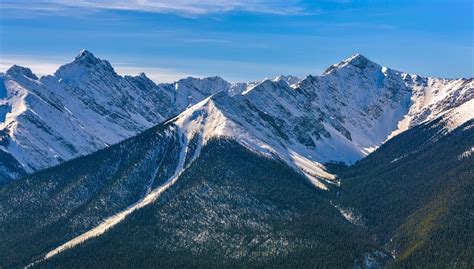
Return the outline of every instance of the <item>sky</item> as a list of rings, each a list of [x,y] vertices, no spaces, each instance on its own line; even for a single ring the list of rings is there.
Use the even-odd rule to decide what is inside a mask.
[[[87,49],[99,58],[109,60],[119,74],[136,74],[143,72],[157,82],[170,82],[188,76],[202,77],[218,75],[230,81],[253,81],[289,74],[303,77],[310,74],[319,75],[328,67],[358,52],[384,66],[420,75],[453,78],[474,76],[474,0],[252,0],[163,0],[159,1],[145,0],[28,0],[0,0],[0,73],[14,64],[30,67],[37,75],[51,74],[62,64],[72,61],[81,49]]]

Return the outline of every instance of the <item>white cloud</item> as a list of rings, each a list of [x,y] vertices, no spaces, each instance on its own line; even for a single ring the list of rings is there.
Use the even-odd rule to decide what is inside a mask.
[[[33,2],[22,0],[7,0],[0,3],[0,9],[8,9],[25,10],[43,12],[59,12],[69,9],[84,8],[82,9],[116,10],[124,10],[148,12],[159,13],[174,13],[184,15],[196,15],[234,11],[244,11],[260,13],[265,13],[281,15],[289,15],[304,14],[305,12],[299,0],[104,0],[100,1],[92,0],[38,0]]]

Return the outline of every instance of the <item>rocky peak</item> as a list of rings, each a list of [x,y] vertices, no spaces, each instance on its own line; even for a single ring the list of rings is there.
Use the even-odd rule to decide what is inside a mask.
[[[79,52],[79,54],[75,57],[74,62],[76,63],[80,63],[88,65],[94,65],[100,63],[101,61],[100,59],[95,57],[92,53],[87,50],[84,49]]]
[[[381,69],[381,66],[373,62],[364,56],[358,53],[357,53],[342,61],[336,64],[332,65],[324,71],[323,75],[328,75],[332,73],[336,70],[338,70],[348,68],[355,68],[363,70],[369,67],[378,68],[376,69]]]
[[[292,85],[297,83],[301,81],[301,79],[297,77],[290,75],[280,75],[273,80],[276,81],[283,81],[287,83],[288,85]]]
[[[345,60],[345,62],[353,66],[357,67],[361,69],[365,68],[368,64],[372,63],[373,64],[369,59],[362,55],[357,53],[358,54],[356,54]]]
[[[228,91],[230,87],[230,83],[226,81],[220,77],[215,76],[213,77],[198,78],[190,77],[179,80],[176,84],[177,91],[197,90],[199,92],[207,94],[211,94],[215,93],[219,91]]]
[[[66,82],[70,82],[74,81],[79,80],[86,74],[96,74],[102,76],[106,75],[117,76],[113,68],[107,60],[102,60],[96,57],[90,52],[87,50],[82,50],[75,58],[73,62],[66,64],[62,66],[56,71],[55,76],[61,79]]]
[[[126,75],[125,77],[129,79],[130,79],[143,82],[147,84],[154,85],[156,86],[156,84],[143,72],[136,76],[130,76]]]
[[[24,67],[16,65],[11,66],[6,72],[7,75],[15,76],[16,75],[21,75],[29,78],[35,80],[39,79],[38,78],[31,70],[31,69]]]

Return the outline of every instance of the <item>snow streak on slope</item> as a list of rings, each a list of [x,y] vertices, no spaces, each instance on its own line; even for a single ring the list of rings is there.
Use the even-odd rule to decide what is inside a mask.
[[[474,79],[458,79],[452,80],[433,78],[424,78],[417,75],[402,74],[402,76],[408,86],[412,88],[411,102],[409,111],[399,123],[397,129],[387,138],[389,139],[398,134],[412,127],[424,122],[434,119],[443,115],[452,109],[456,109],[466,103],[469,103],[474,97]],[[468,105],[463,113],[466,120],[474,117],[474,109]],[[460,123],[452,127],[458,127]]]
[[[474,99],[471,99],[471,100],[463,104],[448,111],[444,117],[444,122],[445,128],[447,131],[451,131],[455,129],[459,126],[472,119],[474,119]]]
[[[102,235],[105,232],[122,221],[134,211],[144,207],[149,204],[154,202],[158,197],[175,183],[184,170],[186,165],[185,162],[188,152],[188,140],[179,130],[175,130],[176,126],[171,126],[169,131],[171,132],[178,131],[181,150],[179,154],[178,165],[173,175],[164,183],[160,186],[154,189],[140,200],[126,209],[106,219],[100,224],[94,228],[72,239],[47,253],[42,260],[48,259],[66,250],[74,247],[89,239]],[[189,156],[194,160],[197,156]],[[37,261],[30,265],[35,265],[38,261]]]
[[[474,146],[472,147],[458,156],[458,160],[462,160],[469,157],[470,156],[474,153]]]

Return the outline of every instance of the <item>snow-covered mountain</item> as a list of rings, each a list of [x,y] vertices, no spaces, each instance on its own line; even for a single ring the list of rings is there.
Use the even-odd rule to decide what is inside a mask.
[[[176,118],[176,124],[182,128],[190,140],[196,137],[204,143],[214,137],[230,137],[252,150],[276,156],[303,173],[318,187],[327,189],[327,182],[334,183],[334,176],[325,171],[323,163],[331,161],[353,163],[370,153],[391,137],[421,123],[442,116],[446,117],[446,127],[451,130],[474,117],[474,79],[447,80],[432,78],[425,78],[400,72],[383,67],[370,61],[362,55],[355,55],[340,63],[332,66],[321,76],[309,76],[296,84],[290,85],[284,80],[266,80],[240,95],[230,96],[224,92],[219,92],[188,109]]]
[[[297,77],[290,75],[281,75],[277,77],[272,81],[278,82],[281,81],[283,81],[289,85],[290,86],[296,85],[297,83],[301,82],[301,79]]]
[[[462,115],[451,125],[457,126],[473,116],[474,82],[472,78],[453,80],[421,77],[383,67],[358,54],[330,67],[320,76],[308,76],[302,80],[292,76],[283,76],[259,82],[232,84],[218,77],[200,79],[188,78],[169,84],[155,84],[143,74],[135,77],[117,75],[107,61],[96,58],[88,51],[82,51],[73,62],[60,67],[54,75],[38,78],[28,69],[14,66],[1,76],[0,102],[0,129],[2,154],[8,155],[0,165],[7,180],[19,176],[22,172],[11,168],[22,167],[28,173],[48,167],[69,159],[92,152],[124,139],[178,114],[173,120],[191,140],[204,144],[212,137],[229,137],[253,150],[276,156],[304,173],[317,187],[326,188],[325,182],[332,182],[333,176],[325,171],[323,163],[333,161],[351,163],[362,158],[393,136],[425,121],[460,110]]]
[[[218,77],[202,78],[186,78],[174,83],[156,84],[143,74],[136,76],[119,76],[108,62],[97,58],[91,53],[83,49],[72,62],[60,67],[55,74],[39,78],[27,68],[14,66],[0,76],[0,148],[2,156],[0,160],[0,183],[8,181],[21,175],[49,167],[79,156],[88,154],[132,136],[181,112],[189,106],[217,92],[245,88],[245,84],[231,84]]]
[[[60,68],[55,75],[39,79],[28,69],[13,66],[3,77],[2,104],[7,128],[3,127],[2,149],[0,157],[4,168],[18,168],[12,162],[42,155],[42,149],[68,149],[61,142],[66,141],[85,152],[94,148],[82,148],[98,140],[97,148],[106,147],[106,138],[122,139],[157,121],[164,121],[128,139],[88,155],[24,177],[0,189],[0,238],[5,238],[0,246],[0,265],[7,267],[93,267],[103,263],[107,266],[147,267],[142,262],[188,266],[193,264],[222,266],[239,264],[267,267],[350,267],[363,268],[363,263],[378,267],[392,260],[409,264],[404,257],[422,257],[444,253],[444,264],[472,262],[472,255],[462,256],[474,240],[468,238],[459,246],[459,238],[465,238],[471,201],[474,116],[473,79],[447,80],[421,77],[385,68],[357,54],[331,67],[321,76],[309,76],[295,83],[279,78],[253,83],[230,84],[217,77],[202,79],[187,78],[172,84],[155,84],[143,75],[136,77],[119,77],[107,63],[83,51],[74,62]],[[325,162],[338,161],[351,163],[376,150],[353,167],[339,169],[337,178],[326,170]],[[448,242],[454,252],[445,252],[446,246],[430,247],[438,241]],[[426,221],[433,222],[428,233],[419,234]],[[28,155],[29,149],[34,147],[33,155]],[[427,239],[432,232],[439,235]]]

